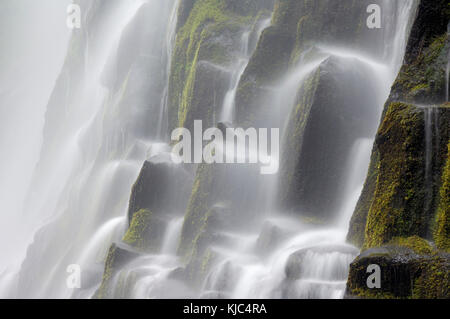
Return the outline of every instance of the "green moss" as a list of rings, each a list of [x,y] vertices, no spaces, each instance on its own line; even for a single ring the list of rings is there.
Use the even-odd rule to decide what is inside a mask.
[[[407,239],[397,239],[390,245],[384,247],[371,249],[364,252],[351,264],[347,287],[346,298],[352,298],[385,299],[423,299],[450,298],[450,260],[449,255],[432,249],[426,243],[423,239],[412,237]],[[367,267],[373,264],[379,265],[381,270],[381,287],[378,289],[369,289],[367,286],[367,279],[369,275],[367,272]],[[404,244],[412,247],[399,246],[399,244]],[[420,254],[421,250],[426,254]]]
[[[424,125],[423,112],[410,105],[399,103],[390,103],[377,135],[376,146],[380,154],[379,172],[374,193],[374,198],[368,213],[365,235],[365,247],[376,247],[388,242],[394,237],[408,237],[414,235],[424,236],[427,230],[429,220],[427,215],[423,214],[425,195],[425,191],[422,186],[424,173],[422,163],[424,163],[423,139]]]
[[[175,48],[172,60],[172,66],[170,78],[169,105],[169,130],[179,127],[189,127],[194,119],[201,119],[212,125],[214,114],[211,108],[215,90],[214,85],[220,86],[220,82],[215,84],[215,80],[198,72],[199,61],[205,61],[222,66],[227,66],[233,58],[233,45],[227,44],[228,41],[220,41],[221,37],[232,39],[236,38],[244,26],[250,24],[253,19],[253,15],[241,15],[233,11],[234,6],[229,1],[211,0],[198,0],[194,4],[185,23],[178,29]],[[252,14],[257,14],[251,10]]]
[[[419,103],[434,103],[442,101],[445,93],[445,70],[447,62],[447,55],[450,48],[447,39],[447,33],[433,39],[430,45],[423,50],[414,60],[410,61],[403,66],[400,73],[393,86],[393,91],[399,95],[399,99],[410,102]]]
[[[113,275],[114,269],[113,265],[115,257],[116,249],[117,249],[115,245],[113,245],[109,249],[105,264],[105,267],[102,278],[102,282],[100,286],[95,295],[96,300],[97,299],[103,299],[108,298],[110,288],[111,280]]]
[[[437,247],[446,251],[450,251],[450,141],[448,147],[448,152],[446,165],[442,175],[442,185],[440,191],[440,201],[438,210],[436,218],[436,227],[434,237]]]
[[[365,232],[368,214],[373,201],[373,197],[377,183],[377,180],[379,172],[380,162],[379,163],[380,157],[379,152],[376,147],[372,151],[372,153],[368,173],[361,195],[356,206],[350,222],[349,232],[347,236],[347,241],[358,247],[362,247],[364,245],[365,237]]]
[[[416,252],[417,253],[423,255],[427,255],[432,254],[433,250],[433,249],[429,243],[424,239],[417,236],[412,236],[407,238],[397,237],[393,238],[389,244],[392,245],[396,245],[409,248]]]
[[[450,298],[450,281],[449,258],[443,258],[436,255],[431,260],[423,261],[420,266],[420,276],[414,280],[414,284],[411,298],[416,299],[446,299]]]
[[[213,172],[215,165],[202,164],[198,168],[196,177],[194,182],[191,196],[188,205],[182,230],[182,234],[178,252],[185,257],[190,257],[196,241],[202,232],[212,203],[210,197],[213,180]]]
[[[154,216],[153,213],[146,209],[142,209],[134,214],[129,228],[123,238],[123,242],[139,250],[144,251],[149,251],[156,250],[159,246],[158,237],[163,231],[162,226]]]
[[[127,281],[120,273],[116,286],[113,279],[117,275],[119,270],[127,263],[138,256],[137,253],[120,248],[115,243],[110,246],[106,260],[101,284],[94,295],[95,299],[118,298],[124,297],[127,293],[132,285],[135,278],[134,276],[127,277]]]

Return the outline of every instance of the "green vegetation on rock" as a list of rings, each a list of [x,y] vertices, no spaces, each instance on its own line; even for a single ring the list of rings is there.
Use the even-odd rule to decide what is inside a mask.
[[[165,224],[155,217],[153,213],[145,209],[142,209],[134,214],[129,228],[123,238],[123,242],[139,250],[144,251],[154,251],[160,249],[160,241],[164,233]]]
[[[182,6],[180,13],[185,24],[179,26],[174,53],[172,59],[172,66],[170,78],[169,101],[169,132],[177,127],[191,127],[194,120],[203,120],[205,126],[214,126],[216,107],[222,107],[216,101],[222,101],[228,87],[228,75],[222,67],[227,67],[234,57],[241,33],[247,25],[251,25],[260,10],[269,8],[272,0],[261,2],[249,0],[239,2],[232,0],[199,0],[190,5]]]
[[[434,237],[437,247],[446,251],[450,251],[450,141],[448,145],[448,149],[447,162],[445,168],[442,175],[442,185],[440,191],[440,200],[439,207],[437,213],[436,227]]]

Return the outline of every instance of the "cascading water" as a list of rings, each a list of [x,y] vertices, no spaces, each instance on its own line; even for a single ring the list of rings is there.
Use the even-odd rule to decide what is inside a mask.
[[[144,160],[157,157],[164,163],[168,147],[165,137],[169,87],[168,78],[175,37],[178,0],[124,0],[104,2],[102,13],[97,12],[99,2],[92,2],[91,10],[96,14],[94,23],[87,25],[83,36],[74,34],[70,50],[75,50],[79,44],[84,52],[71,52],[84,57],[81,62],[67,59],[47,111],[43,143],[25,211],[36,216],[36,223],[30,226],[35,237],[20,267],[2,277],[0,268],[1,294],[24,297],[92,297],[100,284],[106,251],[112,242],[120,242],[127,226],[126,213],[130,191]],[[359,196],[367,169],[373,140],[364,134],[353,142],[348,157],[342,201],[336,209],[337,221],[327,226],[317,225],[292,218],[270,206],[260,214],[250,230],[237,227],[221,230],[215,235],[226,239],[220,244],[211,244],[209,248],[217,257],[199,287],[191,287],[178,279],[178,271],[186,266],[183,259],[176,254],[183,227],[184,211],[168,211],[160,253],[142,255],[122,267],[112,279],[112,286],[118,287],[121,282],[131,282],[130,298],[178,298],[191,297],[214,298],[343,298],[349,265],[358,253],[357,249],[345,243],[348,223]],[[339,61],[343,70],[359,72],[374,79],[378,116],[400,66],[405,46],[408,25],[416,1],[404,0],[389,14],[391,23],[387,31],[385,56],[379,58],[324,43],[314,48],[316,54],[313,60],[306,54],[300,58],[295,68],[283,76],[279,83],[270,88],[272,94],[267,100],[273,111],[273,127],[286,127],[287,118],[295,103],[299,87],[328,61]],[[221,122],[233,122],[235,118],[236,91],[254,50],[250,45],[250,30],[242,33],[237,63],[228,68],[205,61],[198,62],[230,75],[229,87],[222,102]],[[75,294],[65,286],[66,266],[79,263],[83,270],[83,289]],[[254,201],[273,201],[267,194],[275,194],[278,186],[275,177],[256,186]],[[238,184],[247,185],[248,176],[240,171],[229,176]],[[270,19],[259,21],[257,38],[270,23]],[[217,209],[226,208],[226,203],[217,203]]]
[[[251,31],[245,31],[241,37],[241,45],[239,53],[242,56],[238,58],[238,63],[233,69],[233,70],[230,82],[230,88],[225,97],[223,104],[222,113],[219,121],[228,122],[232,123],[234,120],[234,112],[235,106],[236,92],[242,76],[248,64],[251,54],[249,54],[249,43],[250,35]],[[262,31],[270,24],[270,18],[265,20],[261,21],[258,27],[257,32],[256,39],[260,36]]]
[[[115,278],[132,278],[131,274],[142,274],[131,293],[133,297],[144,298],[175,297],[228,298],[343,298],[349,265],[360,251],[345,242],[348,224],[361,191],[368,166],[373,139],[362,138],[355,141],[348,156],[345,190],[336,222],[328,227],[311,225],[282,215],[269,212],[265,218],[262,211],[255,227],[244,232],[237,230],[225,230],[215,235],[226,238],[222,244],[212,244],[208,247],[216,258],[199,290],[188,286],[177,280],[177,271],[183,267],[182,261],[177,257],[170,254],[171,237],[180,238],[176,232],[181,232],[180,217],[175,217],[169,224],[164,241],[161,255],[151,255],[139,258],[127,265],[117,274]],[[277,108],[276,121],[285,122],[289,106],[293,105],[298,87],[330,57],[338,57],[344,62],[348,61],[344,67],[351,68],[355,60],[364,65],[370,73],[365,75],[375,77],[378,109],[378,117],[381,113],[382,105],[389,94],[390,86],[398,72],[406,43],[407,28],[414,6],[415,1],[403,1],[392,14],[400,13],[392,27],[392,36],[385,57],[378,59],[340,48],[323,46],[318,47],[319,53],[315,59],[306,60],[300,59],[297,68],[288,74],[278,87],[271,88],[273,95],[269,100],[272,105],[284,105],[286,109]],[[231,86],[224,99],[221,121],[233,121],[233,116],[236,90],[246,66],[240,61],[231,74]],[[247,35],[243,33],[240,53],[242,55],[247,45]],[[274,185],[269,191],[274,194]],[[263,243],[270,243],[269,247]]]
[[[161,102],[149,105],[149,101],[164,100],[161,92],[167,81],[159,76],[167,70],[168,56],[171,52],[161,34],[167,34],[167,24],[177,2],[173,0],[153,1],[126,1],[90,2],[80,1],[84,24],[80,31],[73,30],[69,53],[81,59],[67,59],[47,108],[43,144],[38,165],[35,170],[31,189],[24,212],[37,223],[30,226],[34,239],[19,270],[8,274],[14,288],[6,294],[12,297],[90,297],[101,280],[103,269],[102,261],[110,242],[120,240],[125,230],[125,216],[130,191],[149,149],[157,138],[158,132],[148,130],[148,118],[157,124]],[[70,264],[79,264],[84,272],[84,289],[76,294],[65,285],[66,269]],[[66,8],[63,6],[61,23],[65,28]]]

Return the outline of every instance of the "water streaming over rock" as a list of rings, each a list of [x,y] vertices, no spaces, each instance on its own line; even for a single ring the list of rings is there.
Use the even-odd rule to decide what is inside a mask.
[[[179,0],[128,0],[80,2],[89,8],[84,19],[86,33],[73,33],[67,58],[47,109],[43,143],[39,163],[35,170],[25,212],[39,217],[39,223],[32,226],[34,237],[20,268],[0,277],[2,293],[23,297],[92,297],[99,288],[108,247],[113,242],[120,243],[129,222],[125,219],[130,191],[144,160],[158,168],[179,172],[184,168],[170,166],[166,136],[170,85],[168,80],[174,48]],[[213,237],[206,240],[206,255],[212,257],[199,264],[186,262],[179,254],[184,231],[190,224],[184,210],[167,205],[160,230],[164,233],[160,247],[151,252],[138,252],[126,245],[118,244],[118,248],[139,256],[118,268],[110,282],[115,297],[158,298],[196,297],[207,298],[343,298],[349,265],[359,251],[345,242],[348,223],[362,187],[366,173],[374,134],[384,102],[402,61],[410,19],[413,14],[415,1],[404,0],[395,3],[385,2],[389,21],[384,38],[385,53],[370,55],[340,43],[321,43],[302,53],[291,70],[282,75],[278,82],[260,89],[267,92],[260,115],[266,127],[280,127],[284,135],[282,143],[286,148],[291,118],[299,101],[306,96],[307,89],[316,77],[329,74],[345,75],[339,80],[350,94],[346,102],[356,111],[363,103],[362,94],[367,93],[376,110],[355,119],[363,121],[362,128],[346,139],[345,163],[339,163],[343,172],[342,190],[331,221],[325,225],[321,222],[298,218],[278,207],[276,197],[283,185],[279,175],[265,178],[257,175],[252,167],[224,168],[224,186],[235,185],[235,189],[218,190],[221,195],[230,197],[213,204],[209,218],[223,218]],[[222,99],[219,122],[237,121],[236,96],[257,46],[251,38],[261,39],[272,20],[263,19],[256,22],[257,28],[241,30],[239,47],[235,48],[237,58],[232,65],[221,65],[205,60],[197,64],[228,75],[229,85]],[[79,263],[83,270],[83,289],[74,293],[65,286],[66,266]],[[204,271],[203,280],[194,284],[186,280],[189,274]],[[155,194],[161,198],[172,194]]]
[[[166,79],[164,75],[170,51],[164,38],[176,1],[133,1],[81,1],[83,27],[72,32],[66,60],[46,110],[43,145],[22,216],[28,221],[36,221],[28,230],[34,237],[20,268],[16,268],[13,275],[17,289],[8,292],[8,296],[29,297],[91,297],[102,277],[104,257],[111,241],[120,241],[126,228],[124,215],[127,209],[130,191],[152,142],[158,135],[156,127]],[[67,267],[71,264],[79,264],[83,270],[82,282],[84,289],[73,294],[73,290],[66,287]],[[65,27],[66,7],[63,7],[62,23]]]
[[[234,121],[235,111],[235,106],[236,92],[242,76],[248,64],[250,58],[249,45],[251,31],[245,31],[241,37],[241,41],[238,60],[236,66],[232,72],[230,83],[230,90],[226,93],[223,105],[222,112],[220,119],[221,122],[227,122],[231,123]],[[256,34],[256,38],[260,37],[261,33],[270,23],[270,19],[265,19],[258,23]]]

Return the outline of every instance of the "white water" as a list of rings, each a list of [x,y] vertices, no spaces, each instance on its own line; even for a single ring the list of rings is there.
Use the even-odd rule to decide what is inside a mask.
[[[159,85],[161,90],[152,93],[150,98],[135,87],[129,89],[147,101],[158,101],[157,107],[150,110],[149,105],[132,107],[136,101],[127,95],[130,77],[138,82],[159,81],[154,77],[149,78],[138,71],[151,69],[153,60],[167,60],[171,56],[174,38],[176,1],[159,0],[145,1],[122,0],[111,2],[106,12],[89,31],[89,39],[85,52],[86,59],[80,88],[75,88],[69,82],[67,89],[75,99],[64,103],[64,118],[47,117],[45,125],[50,134],[45,136],[39,165],[34,173],[35,179],[25,213],[35,216],[30,223],[31,234],[37,234],[35,243],[31,245],[19,271],[15,264],[12,272],[0,273],[0,296],[41,297],[90,297],[98,286],[103,270],[103,258],[111,242],[119,242],[125,227],[125,219],[130,191],[144,160],[165,150],[166,145],[148,139],[163,139],[168,93],[167,74],[170,67],[167,62],[162,71],[166,78]],[[343,298],[349,264],[359,252],[345,243],[348,222],[361,190],[369,160],[371,139],[356,140],[349,157],[345,191],[341,207],[336,208],[338,217],[335,227],[314,226],[274,211],[250,233],[224,232],[228,244],[210,246],[219,258],[211,268],[199,290],[188,287],[173,277],[175,269],[185,266],[175,253],[181,236],[182,212],[168,221],[168,225],[160,254],[143,256],[131,262],[118,273],[115,280],[136,273],[140,274],[131,296],[138,298],[228,297],[237,298]],[[412,8],[412,1],[404,1],[400,7],[395,37],[386,58],[377,60],[342,48],[320,46],[321,55],[313,61],[303,61],[275,87],[273,101],[284,107],[277,109],[280,120],[285,121],[301,83],[329,57],[355,58],[372,70],[379,84],[380,111],[402,59],[408,22]],[[144,5],[150,6],[141,28],[156,29],[147,47],[143,47],[126,70],[126,80],[119,77],[115,64],[127,58],[119,52],[120,41],[126,27],[133,22]],[[231,70],[205,61],[201,62],[231,73],[230,87],[224,100],[221,120],[232,122],[235,115],[235,98],[240,79],[251,56],[248,46],[249,33],[244,33],[241,42],[241,58]],[[75,295],[65,287],[66,265],[79,263],[89,278],[89,286]],[[143,118],[158,117],[155,136],[143,133],[138,124]],[[296,253],[304,256],[293,263],[303,271],[287,278],[287,265]],[[29,238],[14,239],[24,247],[29,244]],[[271,237],[271,229],[284,234],[278,239]],[[267,239],[272,245],[260,248],[260,243]],[[29,135],[43,131],[38,126]],[[127,48],[127,53],[136,52],[136,48]],[[153,56],[145,57],[141,51],[146,51]],[[259,34],[267,26],[267,22],[262,24]],[[123,102],[123,95],[131,99]],[[118,89],[113,83],[119,81]]]
[[[241,56],[238,60],[238,62],[234,68],[233,66],[232,76],[230,82],[230,88],[226,94],[224,100],[222,109],[222,113],[220,117],[220,122],[226,122],[231,123],[234,121],[235,113],[235,102],[237,90],[242,76],[247,66],[251,56],[251,52],[249,52],[249,43],[250,35],[251,31],[245,31],[241,37],[241,46],[239,52]],[[268,27],[270,23],[270,18],[262,21],[258,27],[257,32],[257,38],[259,38],[264,29]]]
[[[273,212],[249,233],[227,232],[216,234],[228,239],[222,244],[209,245],[209,249],[218,258],[211,268],[199,291],[185,286],[180,282],[173,279],[172,272],[183,265],[179,259],[167,257],[168,246],[172,246],[171,237],[180,238],[175,233],[181,231],[179,216],[170,221],[164,242],[163,255],[149,256],[146,261],[141,258],[126,267],[118,276],[126,275],[131,272],[140,273],[145,270],[149,273],[141,277],[133,292],[134,297],[143,298],[166,297],[175,298],[181,296],[208,298],[343,298],[349,266],[359,251],[345,242],[348,224],[360,195],[367,172],[373,140],[369,138],[355,140],[353,148],[348,155],[346,181],[341,207],[337,209],[337,216],[335,225],[331,227],[315,226],[289,217],[285,217],[279,212]],[[271,88],[274,93],[272,99],[274,105],[281,106],[277,110],[279,118],[288,113],[294,101],[296,92],[301,83],[329,57],[337,57],[351,60],[355,59],[364,64],[375,78],[378,86],[373,88],[377,93],[380,115],[383,104],[389,93],[390,87],[401,65],[405,45],[408,22],[414,7],[412,1],[404,1],[399,7],[400,14],[395,27],[395,34],[386,56],[378,59],[342,48],[319,46],[320,53],[315,59],[306,61],[300,60],[299,65],[282,80],[279,86]],[[245,67],[240,61],[231,73],[232,82],[223,104],[222,121],[233,121],[234,101],[237,87]],[[296,275],[288,274],[290,265],[296,254],[305,254],[298,260],[294,261],[294,266],[302,271]],[[280,238],[272,237],[273,232],[283,234]],[[260,247],[261,243],[270,242],[269,247]],[[245,48],[246,38],[244,34],[242,42]]]
[[[142,72],[160,67],[159,60],[167,60],[170,50],[160,36],[167,32],[168,23],[176,24],[170,17],[175,10],[176,0],[147,1],[135,0],[107,1],[97,13],[95,23],[90,24],[89,19],[83,18],[82,33],[89,36],[84,50],[72,53],[85,57],[84,67],[72,70],[73,79],[79,73],[80,83],[70,83],[63,72],[58,81],[65,84],[66,96],[71,99],[55,105],[50,102],[41,112],[42,117],[46,111],[44,140],[40,152],[39,165],[31,172],[35,165],[32,160],[21,168],[34,177],[23,214],[18,204],[15,212],[19,221],[27,221],[29,225],[16,226],[8,222],[8,227],[17,230],[24,229],[29,235],[18,233],[21,237],[12,239],[10,249],[16,253],[17,259],[1,258],[2,264],[7,261],[13,265],[5,265],[13,271],[2,274],[0,281],[0,295],[11,297],[89,297],[102,277],[104,256],[111,242],[120,240],[123,235],[130,191],[151,146],[148,134],[143,134],[138,122],[159,113],[159,104],[154,111],[149,108],[147,102],[140,104],[140,93],[144,100],[164,100],[160,91],[139,91],[141,87],[163,85],[167,83],[156,84],[162,79]],[[54,39],[53,30],[66,30],[66,5],[61,1],[48,1],[39,16],[45,21],[52,16],[52,10],[61,10],[61,19],[48,21],[53,29],[44,31],[64,49],[64,39]],[[69,264],[78,264],[82,267],[86,289],[72,295],[73,291],[65,286],[66,269]],[[31,144],[35,138],[42,135],[42,127],[29,131]],[[82,2],[82,12],[87,14],[96,2]],[[30,110],[24,118],[39,119]],[[143,33],[154,37],[146,38],[144,43],[138,36]],[[54,62],[61,69],[63,55]],[[24,258],[25,248],[33,237],[33,241]],[[1,184],[1,195],[8,189]],[[55,97],[64,92],[55,89]],[[126,47],[130,40],[136,46]],[[27,189],[27,185],[21,184],[22,190]],[[65,65],[70,66],[71,60],[67,60]],[[73,34],[79,37],[76,29]],[[16,146],[23,147],[25,142]],[[38,47],[46,46],[42,42]],[[129,61],[130,55],[135,60]],[[50,94],[50,86],[46,94]]]
[[[18,267],[29,239],[29,225],[34,222],[22,218],[23,203],[26,195],[25,191],[29,186],[33,170],[39,158],[39,150],[42,143],[42,130],[44,123],[45,109],[65,56],[67,43],[70,34],[67,28],[56,26],[65,24],[66,15],[65,11],[68,1],[44,0],[38,3],[24,0],[5,0],[0,2],[0,66],[1,70],[0,77],[0,146],[2,153],[0,160],[0,208],[2,221],[0,223],[0,250],[2,254],[0,261],[0,279],[4,270]],[[41,16],[49,14],[49,18],[43,20]]]

